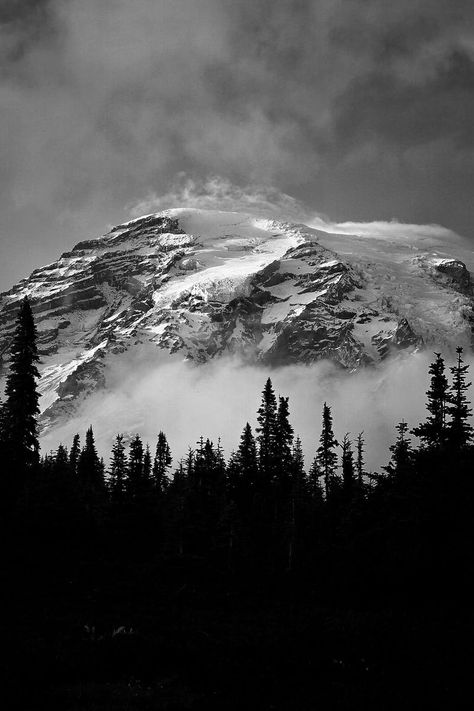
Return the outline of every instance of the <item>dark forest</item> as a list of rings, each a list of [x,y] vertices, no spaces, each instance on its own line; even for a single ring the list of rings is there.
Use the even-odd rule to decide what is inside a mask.
[[[94,412],[90,413],[91,428],[50,453],[39,454],[36,329],[29,301],[25,299],[18,315],[0,421],[1,498],[2,694],[11,709],[208,709],[390,709],[430,707],[464,708],[472,694],[474,614],[474,433],[470,422],[469,375],[461,347],[451,365],[437,352],[430,367],[425,421],[394,423],[394,440],[381,473],[366,471],[364,434],[335,438],[330,402],[324,403],[321,421],[314,423],[314,461],[304,464],[301,442],[292,428],[288,398],[275,394],[270,377],[264,384],[255,432],[245,423],[235,451],[226,459],[219,443],[203,437],[176,463],[163,430],[149,446],[137,433],[130,441],[118,434],[107,462],[99,458],[94,439]]]

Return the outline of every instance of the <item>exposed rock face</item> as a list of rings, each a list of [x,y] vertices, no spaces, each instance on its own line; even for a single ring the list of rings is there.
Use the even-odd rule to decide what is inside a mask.
[[[445,259],[436,264],[435,268],[440,274],[444,275],[452,287],[461,293],[471,295],[473,291],[471,278],[466,266],[462,261],[455,259]]]
[[[45,424],[65,416],[90,392],[107,385],[107,372],[115,356],[148,341],[165,350],[201,362],[232,352],[251,362],[269,366],[311,362],[326,358],[349,370],[374,363],[398,351],[419,349],[423,344],[470,345],[472,333],[472,284],[467,268],[459,259],[433,259],[429,254],[398,251],[392,255],[372,250],[369,258],[346,237],[305,227],[240,214],[192,210],[171,210],[122,224],[100,239],[82,241],[54,263],[37,270],[0,297],[0,352],[5,363],[19,302],[28,293],[39,329],[39,348],[42,358],[42,402]]]

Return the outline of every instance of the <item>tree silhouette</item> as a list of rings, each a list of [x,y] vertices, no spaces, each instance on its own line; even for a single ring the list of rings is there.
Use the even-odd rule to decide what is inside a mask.
[[[110,489],[111,501],[118,504],[123,503],[125,499],[127,479],[127,458],[123,441],[123,435],[118,434],[113,445],[109,472],[110,474]]]
[[[167,473],[172,463],[171,451],[165,434],[161,430],[158,435],[158,438],[153,466],[153,477],[156,489],[161,494],[166,488],[168,483]]]
[[[128,464],[127,493],[130,500],[135,501],[139,500],[145,487],[144,458],[144,450],[142,441],[138,433],[132,440],[129,447]]]
[[[466,376],[469,369],[469,365],[465,365],[462,356],[463,350],[461,346],[456,349],[457,357],[456,365],[450,368],[453,378],[452,384],[450,388],[450,396],[447,410],[451,420],[448,425],[448,436],[450,444],[455,448],[462,448],[471,443],[474,435],[474,431],[472,426],[468,420],[473,411],[469,407],[470,403],[467,399],[466,392],[472,383],[466,383]]]
[[[262,482],[264,488],[268,488],[274,478],[276,465],[276,436],[277,406],[276,399],[271,380],[272,379],[268,378],[262,393],[262,401],[258,412],[257,440],[258,446],[259,464]]]
[[[356,456],[355,469],[356,471],[358,484],[360,488],[363,483],[363,478],[365,474],[365,463],[364,459],[365,447],[365,443],[363,437],[363,431],[357,435]]]
[[[36,343],[37,333],[29,300],[25,297],[20,307],[10,352],[10,365],[6,383],[6,400],[3,412],[3,434],[6,463],[10,481],[7,487],[12,495],[18,494],[26,477],[39,464],[39,449],[37,417],[39,413],[37,385],[39,374],[36,364],[39,360]]]
[[[77,472],[77,467],[81,449],[80,448],[80,438],[79,434],[76,434],[73,439],[73,440],[69,455],[69,459],[72,471],[75,475]]]
[[[321,435],[320,436],[320,445],[317,450],[316,461],[318,470],[324,478],[324,485],[326,497],[328,496],[331,485],[335,477],[337,462],[337,455],[335,451],[338,444],[333,431],[331,410],[327,403],[324,403],[322,420],[323,419]]]
[[[77,467],[77,473],[79,482],[86,499],[91,503],[100,499],[105,492],[104,472],[103,465],[97,453],[92,426],[90,426],[86,433],[85,445],[80,454]]]
[[[430,366],[429,373],[431,376],[430,386],[426,394],[428,399],[426,405],[429,415],[425,422],[412,430],[413,434],[421,439],[424,445],[428,449],[434,449],[444,446],[446,439],[446,418],[449,399],[449,387],[447,379],[445,375],[445,366],[443,356],[439,353],[435,353],[436,359]]]
[[[352,444],[349,438],[349,433],[345,433],[342,444],[342,457],[341,462],[343,485],[344,492],[348,497],[352,496],[354,489],[354,462]]]
[[[396,427],[398,434],[396,442],[389,448],[392,455],[391,460],[388,465],[384,469],[391,477],[404,477],[409,472],[413,459],[413,454],[411,450],[411,441],[407,438],[408,428],[408,424],[402,420]]]

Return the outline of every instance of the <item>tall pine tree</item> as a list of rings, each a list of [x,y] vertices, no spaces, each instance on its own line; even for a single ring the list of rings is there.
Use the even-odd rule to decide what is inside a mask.
[[[79,456],[77,468],[78,479],[81,487],[86,499],[90,501],[99,500],[105,492],[104,471],[103,466],[97,452],[92,426],[90,426],[86,433],[85,445]]]
[[[171,451],[165,434],[160,430],[158,437],[153,467],[153,478],[156,490],[160,493],[166,490],[168,483],[167,473],[172,463]]]
[[[277,468],[276,476],[280,484],[284,486],[290,483],[292,471],[292,450],[294,434],[294,430],[289,421],[289,397],[279,397],[279,401],[275,429],[275,453]]]
[[[113,445],[110,467],[110,494],[112,503],[120,504],[124,502],[126,491],[127,469],[127,458],[123,441],[123,435],[118,434]]]
[[[273,481],[277,461],[276,456],[276,438],[277,406],[276,399],[271,380],[272,379],[268,378],[262,393],[262,400],[261,405],[258,411],[257,441],[258,445],[259,465],[261,476],[261,484],[265,490]]]
[[[408,424],[402,420],[396,427],[398,435],[395,443],[389,447],[392,456],[388,465],[383,469],[392,477],[400,478],[404,477],[409,473],[413,459],[413,453],[411,449],[411,443],[407,436],[408,432]]]
[[[136,501],[141,498],[145,485],[144,458],[144,450],[142,441],[138,433],[133,439],[130,444],[129,452],[127,490],[128,495],[131,500]]]
[[[462,448],[471,443],[474,435],[474,430],[468,420],[472,412],[466,393],[471,384],[466,382],[466,376],[469,369],[469,365],[465,365],[462,356],[463,350],[461,346],[456,349],[457,357],[456,365],[450,368],[453,378],[450,393],[449,403],[447,408],[450,419],[448,426],[448,435],[449,443],[455,448]]]
[[[320,474],[324,479],[324,485],[326,497],[327,497],[332,483],[335,477],[337,462],[337,456],[335,450],[338,445],[338,443],[334,435],[331,410],[327,403],[324,403],[323,410],[323,418],[322,429],[320,437],[320,445],[317,450],[316,458],[317,468]]]
[[[6,385],[6,400],[3,411],[3,434],[7,472],[10,480],[6,488],[12,496],[18,494],[26,477],[39,463],[39,449],[37,417],[39,413],[37,383],[39,376],[37,365],[39,358],[36,345],[37,333],[29,300],[26,296],[21,304],[11,347],[10,367]]]
[[[365,448],[365,444],[363,436],[363,431],[357,435],[356,456],[355,469],[356,471],[359,488],[363,485],[363,478],[365,474],[365,463],[364,458]]]
[[[426,407],[429,413],[427,420],[412,430],[413,434],[421,439],[425,447],[429,450],[437,449],[445,444],[447,432],[446,425],[446,418],[449,399],[449,387],[445,372],[445,367],[444,360],[440,353],[435,353],[436,359],[430,366],[429,373],[431,376],[430,387],[426,394],[428,399]]]
[[[352,444],[349,438],[348,432],[343,438],[342,447],[342,459],[341,463],[343,484],[344,493],[349,497],[353,494],[354,488],[354,462]]]
[[[80,447],[80,438],[79,434],[75,434],[70,451],[69,455],[69,459],[72,471],[75,475],[77,472],[78,462],[81,450]]]

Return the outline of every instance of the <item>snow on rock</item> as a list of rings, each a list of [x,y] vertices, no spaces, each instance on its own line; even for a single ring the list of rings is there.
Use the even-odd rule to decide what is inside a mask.
[[[471,348],[473,289],[467,266],[470,251],[460,244],[452,245],[455,256],[439,242],[429,244],[423,232],[404,234],[400,224],[400,239],[376,234],[359,234],[348,222],[341,234],[323,223],[316,228],[254,217],[247,214],[180,208],[152,214],[119,225],[100,238],[82,241],[51,264],[37,270],[0,297],[0,361],[5,366],[19,301],[27,294],[31,300],[38,327],[42,377],[40,385],[44,425],[51,424],[71,413],[80,401],[97,388],[106,386],[109,367],[120,353],[150,343],[170,353],[181,352],[184,358],[200,362],[235,352],[245,360],[273,365],[305,363],[327,358],[350,370],[379,361],[396,352],[435,346],[453,348],[458,344]]]

